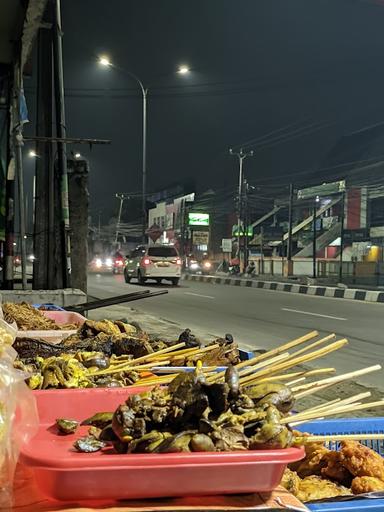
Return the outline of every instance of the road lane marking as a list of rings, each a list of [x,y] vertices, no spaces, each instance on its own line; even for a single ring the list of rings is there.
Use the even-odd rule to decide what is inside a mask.
[[[189,295],[205,298],[211,299],[215,299],[215,297],[207,295],[200,294],[191,292],[184,292],[184,294]]]
[[[310,312],[299,310],[287,308],[280,308],[284,311],[285,311],[302,314],[307,315],[315,316],[319,317],[328,318],[336,320],[345,321],[347,320],[347,318],[339,317],[328,315],[321,314]]]

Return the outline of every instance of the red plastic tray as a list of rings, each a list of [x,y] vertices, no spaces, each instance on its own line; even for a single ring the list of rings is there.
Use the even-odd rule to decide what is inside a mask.
[[[53,424],[57,416],[81,420],[99,411],[110,411],[123,402],[128,393],[139,392],[144,388],[119,389],[103,388],[86,390],[48,390],[35,392],[40,418],[40,428],[35,438],[21,449],[21,462],[32,467],[37,484],[46,496],[60,500],[144,498],[258,492],[270,491],[279,484],[286,465],[303,457],[303,450],[298,448],[237,452],[210,453],[132,454],[120,455],[107,450],[90,454],[77,453],[72,446],[73,441],[88,430],[82,426],[75,435],[59,436]]]
[[[41,311],[43,315],[50,319],[55,321],[55,323],[59,325],[68,324],[74,324],[80,326],[82,326],[86,320],[84,316],[76,312],[60,311],[45,311]]]

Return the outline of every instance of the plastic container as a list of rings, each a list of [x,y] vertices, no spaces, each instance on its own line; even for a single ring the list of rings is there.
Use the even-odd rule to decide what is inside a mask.
[[[384,417],[370,417],[368,418],[354,418],[318,421],[307,423],[299,429],[303,431],[314,434],[328,435],[337,434],[361,434],[380,433],[384,432]],[[309,509],[314,512],[355,512],[365,510],[380,512],[384,511],[384,499],[371,499],[364,498],[351,501],[339,502],[333,502],[306,504]],[[384,441],[370,440],[361,442],[384,457]],[[337,443],[328,443],[328,447],[333,450],[337,449]]]
[[[112,411],[130,394],[140,392],[145,388],[119,389],[63,390],[35,391],[40,420],[39,432],[31,442],[21,448],[20,461],[32,468],[37,485],[47,497],[62,500],[143,498],[260,492],[269,492],[278,485],[287,464],[303,457],[303,450],[298,448],[279,450],[269,450],[214,453],[132,454],[121,455],[106,451],[89,454],[78,453],[72,447],[73,441],[88,430],[83,426],[73,435],[59,436],[53,424],[56,418],[61,417],[81,420],[99,411]]]
[[[19,330],[16,336],[20,338],[26,338],[24,337],[39,339],[49,342],[58,343],[69,336],[77,333],[77,328],[72,330],[29,330],[25,331]],[[69,324],[74,324],[81,327],[87,319],[80,314],[75,312],[69,312],[64,310],[62,311],[40,311],[43,315],[55,321],[58,325]]]
[[[45,308],[42,310],[51,311],[64,311],[64,308],[60,306],[50,303],[47,303],[43,304],[33,304],[33,308],[34,306],[36,309]]]
[[[74,324],[79,326],[79,327],[83,325],[86,320],[86,318],[80,314],[76,312],[71,312],[62,310],[64,311],[42,311],[43,314],[48,318],[55,321],[55,323],[59,325],[68,324]]]

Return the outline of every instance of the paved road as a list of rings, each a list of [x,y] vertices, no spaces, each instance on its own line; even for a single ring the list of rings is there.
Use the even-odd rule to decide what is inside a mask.
[[[170,294],[133,303],[132,306],[143,311],[180,324],[186,327],[203,329],[207,334],[220,335],[229,332],[233,333],[240,344],[248,348],[271,348],[282,342],[295,338],[310,330],[315,329],[322,333],[335,332],[338,336],[349,338],[349,345],[341,350],[313,364],[317,366],[336,366],[339,372],[350,371],[361,367],[384,362],[384,305],[357,301],[308,296],[292,293],[183,281],[179,287],[149,285],[144,288],[157,289],[167,287]],[[125,293],[143,288],[134,284],[126,285],[122,276],[102,275],[90,275],[88,292],[91,296],[102,298]],[[360,379],[362,383],[379,388],[384,390],[384,372],[377,372]]]

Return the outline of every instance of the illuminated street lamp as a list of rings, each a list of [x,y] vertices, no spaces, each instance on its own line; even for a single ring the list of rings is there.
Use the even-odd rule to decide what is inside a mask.
[[[179,65],[178,72],[179,74],[183,74],[184,75],[189,73],[190,72],[190,68],[189,67],[185,65],[181,65],[180,67]]]
[[[100,56],[98,61],[99,65],[106,68],[111,67],[118,69],[132,78],[138,84],[142,94],[142,212],[143,216],[142,235],[142,242],[145,243],[146,223],[146,205],[147,171],[147,105],[148,87],[145,87],[140,78],[135,74],[123,68],[115,66],[107,56]],[[178,68],[177,72],[184,75],[189,73],[189,66],[183,65]]]
[[[81,154],[78,152],[77,151],[74,155],[74,156],[76,159],[80,159],[81,158]]]
[[[29,157],[32,158],[36,158],[38,156],[36,152],[34,150],[30,150],[28,154]]]
[[[112,66],[112,64],[108,57],[104,56],[100,56],[99,61],[99,63],[101,66],[108,67]]]

